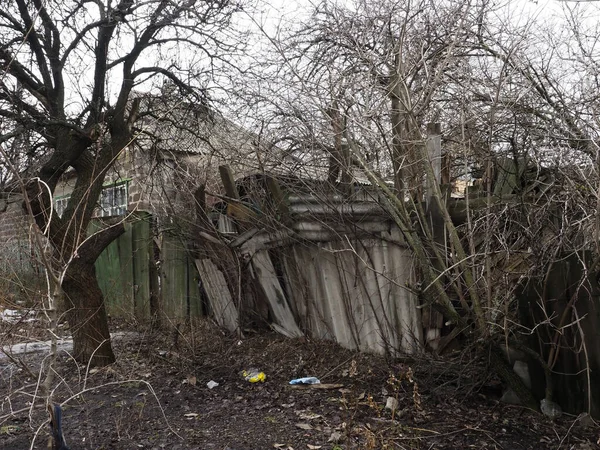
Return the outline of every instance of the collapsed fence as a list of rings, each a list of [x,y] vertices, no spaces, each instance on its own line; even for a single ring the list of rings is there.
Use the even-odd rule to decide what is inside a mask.
[[[381,208],[378,199],[365,191],[351,196],[299,194],[285,196],[285,203],[277,222],[270,222],[237,199],[226,206],[208,226],[199,226],[191,236],[165,231],[156,234],[153,215],[139,212],[126,223],[126,232],[109,246],[97,261],[96,268],[109,313],[115,316],[130,315],[142,320],[159,316],[175,322],[207,314],[224,328],[241,335],[250,327],[267,326],[287,336],[331,339],[348,348],[393,355],[419,352],[424,346],[425,336],[440,335],[441,322],[427,321],[426,308],[416,294],[418,283],[411,252],[403,241],[402,233]],[[598,278],[581,255],[574,259],[554,264],[543,284],[525,280],[519,294],[520,324],[532,330],[529,346],[539,352],[543,360],[550,362],[557,400],[569,411],[588,410],[597,417],[600,402],[597,375],[600,359],[597,349],[599,312]],[[529,358],[531,377],[541,377],[538,363]],[[26,242],[15,242],[20,253],[26,251]],[[573,391],[585,393],[574,397]]]
[[[127,226],[127,231],[106,249],[95,264],[109,313],[116,316],[132,315],[144,321],[156,313],[173,321],[209,313],[217,323],[233,332],[239,332],[250,323],[268,325],[280,333],[292,337],[306,336],[333,340],[348,348],[391,354],[416,352],[422,347],[423,332],[416,296],[411,289],[415,277],[410,252],[404,244],[399,230],[385,218],[376,202],[356,202],[349,211],[341,211],[349,205],[341,202],[331,211],[314,211],[316,204],[308,199],[298,199],[292,210],[305,210],[286,232],[270,232],[255,227],[228,240],[205,240],[195,258],[189,247],[176,235],[163,234],[158,238],[151,236],[151,215],[141,215]],[[153,300],[153,286],[160,286],[160,299]]]
[[[382,211],[376,202],[333,203],[330,210],[310,198],[298,198],[289,207],[295,218],[286,231],[269,231],[251,228],[229,244],[244,260],[262,300],[267,303],[262,319],[278,332],[291,337],[305,336],[333,340],[348,348],[388,354],[413,353],[422,349],[422,328],[416,296],[411,288],[414,278],[411,254],[403,242],[399,230],[383,216]],[[223,295],[221,279],[225,278],[208,257],[197,261],[202,280],[209,280],[206,285],[220,288],[206,290],[218,322],[234,331],[243,320],[238,312],[246,309],[237,303],[234,295]]]

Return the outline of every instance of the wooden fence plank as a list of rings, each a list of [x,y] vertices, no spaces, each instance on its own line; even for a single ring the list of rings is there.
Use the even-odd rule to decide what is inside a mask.
[[[133,303],[133,271],[131,261],[132,255],[131,224],[126,224],[125,229],[125,233],[107,247],[98,258],[95,265],[98,281],[101,289],[104,295],[104,299],[108,313],[114,316],[125,316],[134,314]],[[100,222],[93,222],[90,226],[90,233],[94,232],[100,229]]]
[[[232,332],[239,332],[239,318],[237,309],[230,292],[224,275],[210,259],[199,259],[194,261],[197,269],[208,297],[209,303],[213,317],[218,324]]]
[[[284,293],[276,274],[275,269],[269,256],[267,250],[255,252],[252,258],[252,266],[269,303],[275,324],[280,326],[279,331],[285,330],[285,334],[292,337],[300,337],[304,335],[298,326],[291,310],[288,304]]]
[[[161,278],[162,282],[161,286],[162,290],[162,311],[169,318],[176,319],[188,317],[189,313],[187,295],[188,281],[187,270],[186,251],[178,237],[165,234],[163,236],[161,254],[162,259]]]
[[[149,267],[150,249],[152,245],[150,227],[150,215],[146,213],[141,213],[139,221],[135,222],[132,227],[132,259],[133,281],[134,306],[135,316],[140,320],[150,318],[150,294]]]

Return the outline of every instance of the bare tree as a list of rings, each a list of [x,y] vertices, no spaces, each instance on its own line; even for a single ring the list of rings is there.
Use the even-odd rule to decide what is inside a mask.
[[[264,69],[245,95],[261,106],[257,111],[266,130],[302,164],[313,162],[312,174],[328,177],[334,189],[344,190],[344,183],[366,179],[380,190],[383,205],[396,222],[415,256],[421,283],[412,287],[426,305],[443,314],[445,322],[454,328],[449,338],[462,333],[490,353],[493,368],[516,390],[526,404],[536,409],[538,403],[510,369],[502,351],[507,345],[522,346],[524,334],[534,332],[535,325],[524,331],[519,322],[516,294],[522,281],[547,276],[551,266],[567,254],[595,248],[596,244],[586,236],[596,236],[597,171],[591,163],[597,160],[597,122],[594,86],[597,72],[593,49],[599,32],[586,28],[575,9],[565,8],[570,29],[545,29],[539,21],[513,19],[510,8],[497,7],[486,1],[459,2],[407,1],[394,2],[385,0],[339,5],[324,2],[316,6],[306,21],[291,32],[269,36],[276,56],[270,77],[264,77]],[[445,159],[451,163],[441,181],[430,152],[438,131],[427,126],[434,121],[442,124]],[[472,186],[463,200],[449,199],[450,180],[458,178],[469,184],[477,177],[480,193]],[[532,357],[544,368],[547,385],[546,400],[552,399],[552,357],[537,349]],[[535,326],[549,327],[556,336],[578,321],[552,321],[550,313]],[[274,76],[286,80],[285,86],[273,82]]]
[[[106,246],[124,231],[122,221],[109,222],[102,231],[88,237],[87,232],[107,173],[123,150],[137,138],[133,126],[140,113],[140,103],[131,99],[135,90],[150,91],[168,80],[189,102],[208,103],[207,91],[214,70],[226,64],[221,55],[230,54],[234,49],[230,19],[241,6],[228,0],[213,2],[155,0],[136,2],[129,0],[75,1],[69,2],[16,0],[0,10],[0,111],[3,139],[18,131],[35,137],[37,147],[20,149],[24,154],[35,152],[37,163],[33,178],[26,180],[26,206],[52,245],[51,268],[63,276],[56,280],[64,292],[68,309],[67,317],[74,339],[74,354],[79,361],[103,366],[114,361],[103,298],[94,269],[94,262]],[[61,178],[68,172],[75,174],[76,182],[67,207],[60,218],[52,208],[52,195]]]

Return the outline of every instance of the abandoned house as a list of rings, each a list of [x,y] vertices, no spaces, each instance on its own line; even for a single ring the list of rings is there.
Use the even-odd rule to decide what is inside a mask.
[[[160,95],[138,94],[133,101],[140,111],[134,127],[135,139],[119,154],[118,159],[108,174],[95,213],[97,218],[123,216],[128,222],[126,235],[130,235],[140,221],[150,221],[153,234],[158,237],[161,231],[174,229],[173,221],[184,225],[190,218],[188,212],[193,211],[194,191],[200,187],[207,193],[220,194],[217,170],[218,165],[227,164],[241,174],[267,169],[264,155],[258,156],[259,143],[257,136],[228,120],[206,106],[191,105],[172,95],[167,85],[167,91]],[[26,294],[26,287],[37,286],[32,294],[44,288],[43,278],[30,244],[29,222],[23,212],[21,191],[16,187],[3,193],[0,202],[0,235],[4,243],[0,258],[0,268],[7,283],[7,290],[16,294]],[[74,183],[74,172],[67,172],[56,188],[54,194],[54,207],[59,217],[67,206]],[[122,262],[125,268],[131,261],[131,256]],[[101,274],[105,265],[100,261],[98,265]],[[216,198],[209,197],[209,202],[215,202]],[[109,306],[113,296],[109,295]]]
[[[423,336],[416,296],[410,291],[413,275],[411,256],[401,237],[366,185],[352,187],[355,193],[343,197],[325,181],[330,174],[315,165],[303,174],[284,162],[276,148],[262,148],[259,137],[229,121],[204,106],[192,106],[165,96],[141,95],[135,99],[141,112],[135,125],[137,136],[120,154],[109,174],[95,211],[96,217],[124,217],[127,231],[105,250],[95,265],[110,315],[131,315],[144,320],[156,315],[173,320],[208,314],[230,331],[240,333],[246,325],[267,326],[289,336],[310,336],[335,340],[347,347],[384,353],[413,352],[421,348]],[[29,248],[27,234],[15,233],[10,244],[32,271],[37,270]],[[58,215],[64,211],[75,181],[66,175],[55,190],[54,205]],[[8,199],[6,212],[0,216],[0,222],[22,215],[19,201]],[[12,271],[8,260],[4,268]]]

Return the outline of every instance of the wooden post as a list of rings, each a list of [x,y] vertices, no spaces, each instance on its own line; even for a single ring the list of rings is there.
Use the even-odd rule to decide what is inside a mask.
[[[149,269],[148,267],[150,299],[150,308],[151,322],[155,328],[160,328],[162,319],[161,314],[161,301],[159,263],[160,265],[160,248],[158,243],[158,239],[153,236],[155,229],[155,219],[153,216],[152,219],[149,237],[150,241],[148,247],[149,256],[148,261]]]
[[[431,227],[431,231],[434,241],[432,244],[443,248],[446,242],[445,235],[445,227],[443,218],[440,207],[435,197],[435,187],[440,185],[442,180],[442,162],[443,160],[441,146],[441,127],[439,123],[429,123],[427,129],[427,142],[426,140],[428,160],[425,164],[431,164],[433,171],[433,179],[428,176],[427,183],[426,202],[428,223]],[[422,314],[426,331],[426,342],[432,349],[437,350],[441,336],[441,329],[443,325],[443,318],[442,314],[430,307],[426,307]],[[445,203],[445,199],[441,200]]]
[[[276,209],[280,216],[279,220],[284,223],[288,223],[290,214],[289,208],[286,202],[286,198],[277,180],[274,177],[268,176],[266,178],[266,183],[274,203]]]
[[[426,201],[429,210],[432,200],[433,202],[434,183],[440,186],[442,178],[442,165],[441,136],[441,125],[438,123],[429,123],[427,129],[427,152],[429,160],[428,163],[432,166],[434,175],[433,179],[428,178],[427,183],[427,190]]]
[[[226,195],[230,198],[237,200],[240,200],[239,194],[236,187],[234,178],[233,173],[230,167],[226,165],[220,165],[219,168],[219,173],[225,189]]]
[[[427,163],[431,164],[433,170],[434,178],[427,178],[427,185],[426,202],[428,218],[436,244],[440,245],[444,245],[445,241],[445,228],[442,214],[439,206],[434,196],[435,190],[435,186],[441,184],[442,176],[442,165],[443,159],[441,147],[441,127],[439,123],[430,123],[427,128],[428,133],[427,140],[427,152],[429,160]],[[446,204],[446,198],[441,199]]]
[[[193,193],[195,202],[196,223],[195,226],[198,233],[204,231],[213,232],[213,227],[210,219],[207,213],[205,185],[202,184],[196,188]]]
[[[240,198],[231,169],[228,165],[219,166],[219,172],[228,198],[227,205],[227,215],[236,219],[241,222],[236,225],[241,226],[242,222],[243,224],[256,223],[257,219],[257,214],[251,209],[243,204],[240,200]],[[242,226],[239,231],[244,231],[244,227]]]

